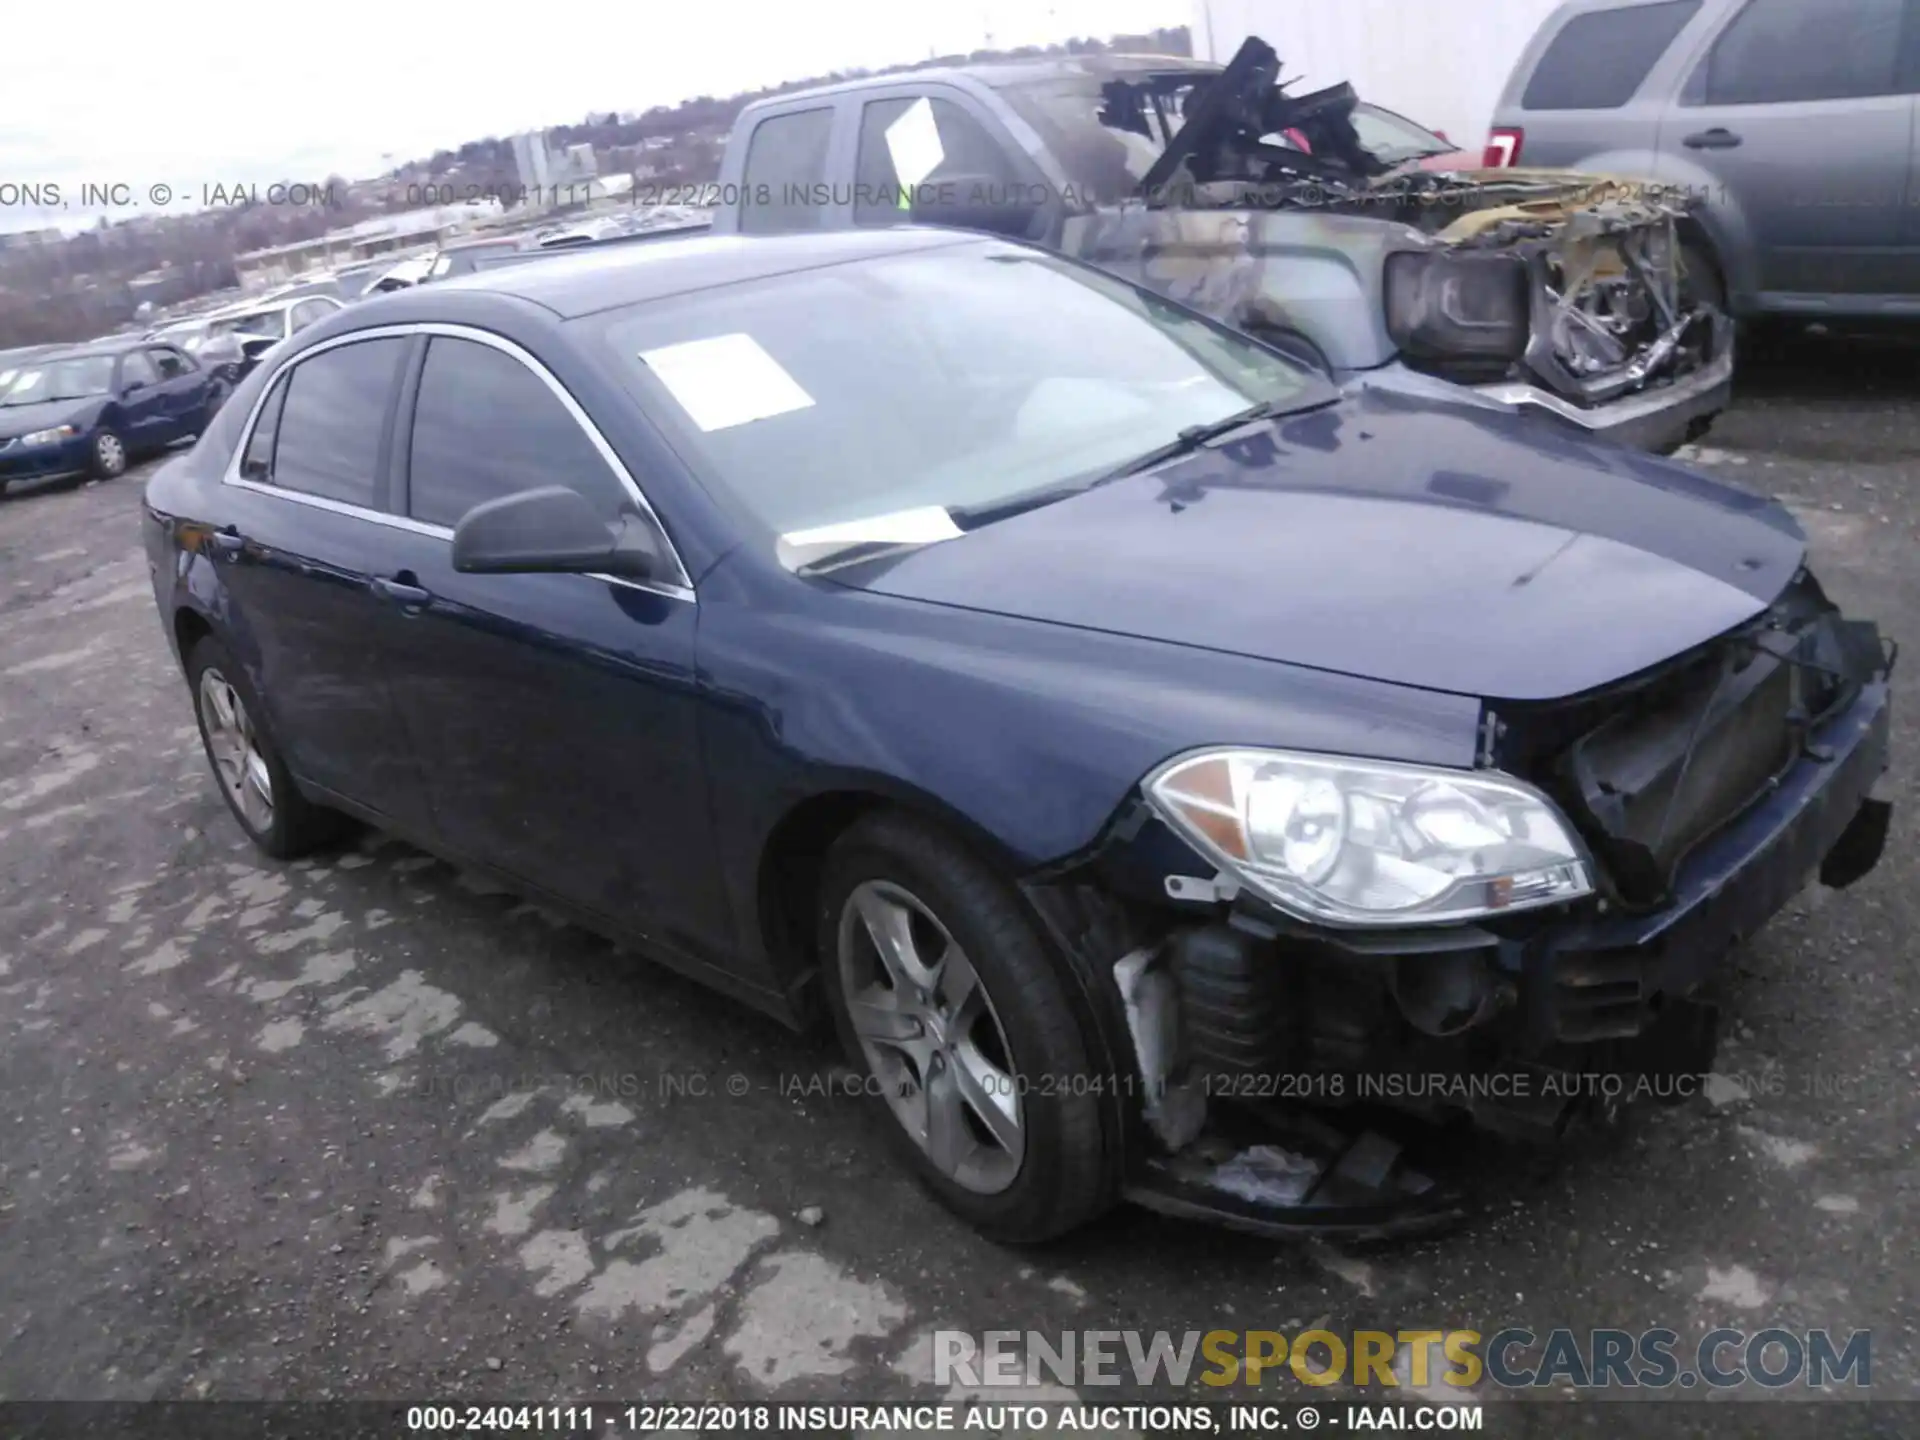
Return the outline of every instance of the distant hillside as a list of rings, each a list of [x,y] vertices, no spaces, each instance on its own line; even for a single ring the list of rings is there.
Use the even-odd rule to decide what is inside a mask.
[[[51,244],[0,249],[0,347],[90,338],[130,321],[142,297],[159,305],[176,304],[235,284],[234,256],[309,238],[378,214],[422,206],[440,197],[517,193],[519,183],[509,139],[489,136],[402,166],[387,175],[352,183],[334,176],[325,184],[332,203],[323,207],[251,204],[185,215],[148,216],[96,228]],[[630,174],[649,184],[693,184],[715,178],[727,133],[741,108],[762,97],[876,73],[856,70],[800,79],[767,89],[720,98],[705,96],[632,114],[602,113],[548,132],[552,149],[591,143],[601,174]],[[1042,56],[1120,52],[1190,55],[1190,32],[1183,26],[1138,34],[938,57],[877,73]]]
[[[861,69],[834,72],[723,98],[703,96],[669,106],[657,106],[624,119],[613,113],[554,128],[548,138],[554,150],[581,143],[593,145],[603,173],[632,173],[652,183],[690,184],[715,179],[727,135],[740,111],[758,99],[879,73],[902,73],[925,68],[1070,54],[1139,53],[1187,56],[1192,54],[1189,27],[1182,26],[1106,39],[1078,39],[1047,47],[1032,46],[941,56],[877,72]],[[450,187],[453,194],[513,190],[517,183],[510,139],[488,137],[401,167],[383,178],[399,195],[428,193],[427,186]]]

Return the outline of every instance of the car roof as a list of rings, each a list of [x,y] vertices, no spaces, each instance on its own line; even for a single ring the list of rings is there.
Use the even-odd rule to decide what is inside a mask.
[[[150,342],[138,335],[90,342],[70,346],[54,347],[32,357],[35,361],[47,363],[72,359],[102,357],[115,358],[130,351],[145,348]]]
[[[1099,82],[1164,71],[1218,72],[1222,67],[1214,62],[1185,56],[1129,54],[1087,54],[928,67],[882,73],[799,90],[786,91],[755,101],[745,109],[754,112],[791,102],[874,88],[881,85],[950,83],[962,79],[998,88],[1085,76]]]
[[[286,309],[304,300],[317,297],[311,295],[270,297],[250,304],[237,305],[219,312],[209,318],[223,321],[236,319],[254,315],[271,313]]]
[[[899,227],[807,234],[665,238],[583,249],[560,248],[541,258],[456,277],[429,288],[440,295],[479,290],[507,295],[538,304],[566,319],[637,304],[668,296],[872,257],[984,242],[988,236],[927,228]]]

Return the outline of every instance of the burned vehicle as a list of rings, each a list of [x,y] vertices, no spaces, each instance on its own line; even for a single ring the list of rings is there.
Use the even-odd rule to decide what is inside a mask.
[[[752,233],[915,222],[976,228],[1050,246],[1144,284],[1325,368],[1343,382],[1422,392],[1463,385],[1482,403],[1644,449],[1666,450],[1701,434],[1730,398],[1734,337],[1713,252],[1688,196],[1635,180],[1552,171],[1433,172],[1385,147],[1366,148],[1355,120],[1359,98],[1347,84],[1296,96],[1280,85],[1281,61],[1269,45],[1251,38],[1226,67],[1167,57],[1090,57],[912,71],[777,96],[743,110],[723,161],[715,230]]]
[[[1652,456],[1567,437],[1471,401],[1358,391],[1146,288],[1038,246],[910,226],[757,240],[702,237],[568,251],[378,298],[334,314],[270,351],[190,454],[154,474],[143,517],[151,578],[219,790],[248,836],[281,859],[325,843],[349,817],[397,832],[795,1025],[831,1020],[877,1122],[938,1200],[991,1234],[1030,1241],[1067,1231],[1119,1199],[1271,1229],[1391,1230],[1455,1217],[1462,1199],[1415,1149],[1435,1120],[1549,1135],[1575,1106],[1553,1094],[1580,1076],[1695,1076],[1711,1062],[1715,987],[1734,947],[1814,876],[1844,886],[1875,865],[1885,838],[1889,655],[1872,624],[1842,617],[1807,570],[1807,542],[1785,509]]]

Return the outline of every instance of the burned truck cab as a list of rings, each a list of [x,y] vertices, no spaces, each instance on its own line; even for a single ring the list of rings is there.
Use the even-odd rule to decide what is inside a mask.
[[[1163,148],[1129,195],[1067,220],[1064,249],[1318,362],[1342,380],[1435,395],[1458,386],[1488,406],[1639,448],[1664,451],[1699,436],[1730,398],[1734,331],[1693,196],[1643,179],[1540,170],[1434,172],[1365,150],[1352,119],[1359,99],[1350,84],[1294,95],[1281,83],[1281,57],[1259,39],[1249,39],[1225,68],[1211,75],[1183,68],[1105,81],[1097,120],[1106,130]],[[1055,148],[1068,155],[1089,153],[1091,141],[1055,124]]]

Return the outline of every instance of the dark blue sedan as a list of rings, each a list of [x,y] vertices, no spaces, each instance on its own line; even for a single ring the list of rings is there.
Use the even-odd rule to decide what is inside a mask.
[[[225,381],[200,367],[187,352],[168,342],[101,341],[82,347],[52,349],[10,364],[0,390],[0,494],[13,482],[89,474],[100,479],[114,479],[134,458],[202,433],[230,391]]]
[[[1885,839],[1889,656],[1872,624],[1842,618],[1806,569],[1806,539],[1781,507],[1656,459],[1581,443],[1475,405],[1351,391],[1177,305],[1056,255],[957,232],[894,230],[824,236],[686,239],[557,257],[397,294],[337,314],[276,349],[193,450],[150,481],[146,540],[156,594],[223,796],[266,853],[290,858],[364,821],[490,873],[796,1026],[830,1018],[905,1160],[947,1206],[998,1237],[1054,1236],[1122,1197],[1254,1228],[1378,1232],[1451,1218],[1463,1205],[1452,1178],[1419,1154],[1435,1119],[1545,1136],[1594,1095],[1684,1093],[1708,1066],[1728,952],[1814,877],[1843,887],[1875,865]]]

